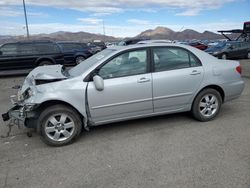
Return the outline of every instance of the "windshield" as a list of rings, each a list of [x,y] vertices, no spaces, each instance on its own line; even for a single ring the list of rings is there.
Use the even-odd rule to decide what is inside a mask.
[[[86,70],[93,66],[95,63],[101,60],[109,55],[116,50],[113,49],[106,49],[96,54],[85,60],[81,63],[69,70],[69,74],[72,76],[78,76],[82,74]]]

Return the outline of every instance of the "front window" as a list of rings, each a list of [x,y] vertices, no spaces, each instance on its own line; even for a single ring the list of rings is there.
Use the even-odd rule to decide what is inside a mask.
[[[17,45],[15,44],[6,44],[2,46],[0,50],[1,51],[3,56],[16,55],[17,53]]]
[[[147,65],[147,50],[135,50],[137,51],[132,51],[124,53],[116,57],[103,66],[99,71],[99,75],[104,79],[120,77],[135,75],[146,73]]]
[[[93,66],[100,61],[101,61],[110,55],[117,50],[111,49],[106,49],[92,56],[85,60],[83,61],[85,62],[81,63],[69,70],[69,74],[72,76],[78,76],[82,74],[91,67]]]

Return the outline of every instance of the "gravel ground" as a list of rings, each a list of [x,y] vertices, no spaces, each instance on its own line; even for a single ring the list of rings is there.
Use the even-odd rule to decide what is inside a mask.
[[[26,136],[27,130],[23,128],[19,129],[14,127],[10,138],[0,138],[0,187],[58,187],[94,187],[113,188],[120,187],[141,187],[145,188],[162,187],[199,188],[203,187],[214,188],[250,188],[250,182],[250,60],[242,60],[243,74],[246,86],[242,96],[238,99],[223,105],[220,115],[214,121],[203,123],[195,121],[186,113],[176,114],[112,124],[92,128],[89,132],[83,132],[79,140],[71,145],[59,148],[49,147],[41,142],[38,135],[34,134],[32,138]],[[9,95],[17,93],[11,86],[22,83],[24,77],[9,77],[0,79],[0,113],[4,113],[11,105],[9,101]],[[0,134],[4,135],[7,130],[1,119],[0,124]]]

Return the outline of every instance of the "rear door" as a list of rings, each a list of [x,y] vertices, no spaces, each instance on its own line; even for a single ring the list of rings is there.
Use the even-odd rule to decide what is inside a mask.
[[[153,82],[153,100],[154,112],[158,113],[163,112],[180,111],[186,108],[189,104],[193,96],[196,92],[200,85],[203,78],[203,68],[198,58],[188,51],[182,48],[174,47],[153,47],[152,50],[153,65],[154,71],[152,74]]]
[[[125,52],[115,57],[109,61],[104,65],[98,69],[97,74],[104,79],[104,91],[96,91],[93,81],[89,82],[87,90],[89,108],[92,120],[97,124],[109,122],[143,116],[153,113],[152,96],[152,75],[148,71],[149,64],[148,60],[147,49],[139,49]]]

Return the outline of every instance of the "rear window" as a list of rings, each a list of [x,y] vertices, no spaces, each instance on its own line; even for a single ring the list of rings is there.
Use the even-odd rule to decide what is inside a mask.
[[[38,44],[34,44],[34,46],[36,53],[41,54],[47,54],[56,53],[60,53],[60,49],[59,48],[56,44],[50,43],[36,43]]]

